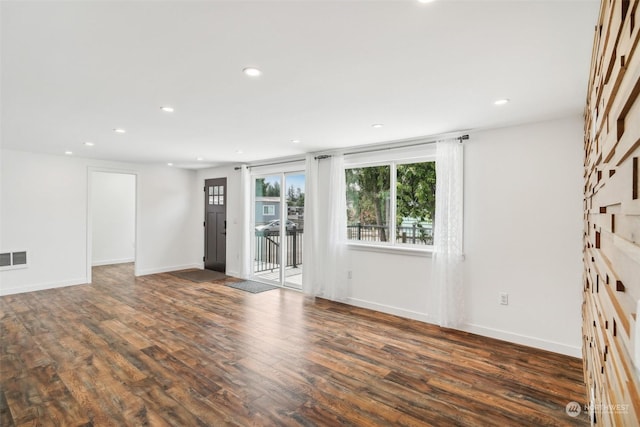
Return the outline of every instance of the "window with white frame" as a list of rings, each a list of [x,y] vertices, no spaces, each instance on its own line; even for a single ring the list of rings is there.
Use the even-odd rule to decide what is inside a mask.
[[[435,197],[436,171],[434,158],[426,158],[409,161],[396,161],[349,167],[345,169],[347,212],[347,236],[349,240],[388,246],[405,245],[414,245],[429,246],[433,245],[433,222],[435,215]]]
[[[275,214],[275,206],[273,205],[263,205],[263,216],[274,216]]]

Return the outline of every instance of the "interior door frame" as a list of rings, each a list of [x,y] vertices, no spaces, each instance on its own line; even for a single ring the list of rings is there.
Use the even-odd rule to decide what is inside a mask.
[[[87,210],[86,233],[86,279],[87,283],[92,283],[92,270],[93,220],[93,208],[92,204],[93,186],[93,172],[133,175],[135,178],[135,204],[134,221],[135,225],[134,258],[134,274],[136,277],[140,275],[138,265],[140,240],[140,199],[139,195],[140,191],[140,183],[138,171],[125,169],[111,168],[87,166]]]

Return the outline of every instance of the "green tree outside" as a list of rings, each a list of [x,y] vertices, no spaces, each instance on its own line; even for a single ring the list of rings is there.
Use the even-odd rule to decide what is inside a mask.
[[[265,181],[265,178],[258,178],[255,182],[256,184],[255,195],[259,197],[280,197],[280,184],[277,182],[274,184]]]
[[[390,165],[373,167],[346,169],[347,209],[347,216],[348,224],[374,225],[380,228],[380,241],[388,241],[388,228],[390,188]],[[396,194],[396,224],[398,228],[404,221],[409,219],[414,221],[422,241],[427,244],[427,231],[424,226],[425,223],[432,223],[435,216],[435,191],[436,179],[435,162],[423,162],[421,163],[403,164],[397,165]]]
[[[388,203],[390,196],[390,165],[381,166],[347,169],[346,174],[347,200],[349,208],[347,215],[348,224],[352,225],[358,223],[362,225],[375,225],[379,227],[379,237],[381,241],[388,241]]]
[[[397,205],[396,224],[399,227],[405,219],[414,219],[420,238],[424,243],[431,243],[426,240],[432,238],[433,224],[436,202],[435,196],[436,186],[436,175],[435,162],[422,162],[424,163],[403,164],[397,166],[396,201]],[[432,228],[428,233],[424,226],[425,223],[432,223]]]

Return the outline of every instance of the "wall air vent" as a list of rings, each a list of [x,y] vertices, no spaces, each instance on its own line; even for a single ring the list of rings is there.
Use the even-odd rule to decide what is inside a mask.
[[[27,255],[26,251],[23,251],[19,252],[13,252],[12,257],[12,263],[14,266],[21,265],[26,265],[27,263]]]
[[[11,266],[11,253],[7,252],[8,253],[0,253],[0,267],[6,267]]]
[[[27,251],[25,250],[20,251],[4,252],[0,253],[0,270],[9,270],[14,269],[25,268],[28,266],[27,259]]]

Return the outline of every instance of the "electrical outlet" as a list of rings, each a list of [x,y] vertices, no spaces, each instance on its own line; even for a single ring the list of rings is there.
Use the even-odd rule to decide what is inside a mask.
[[[350,269],[347,273],[347,279],[352,279],[352,272]]]
[[[502,305],[508,305],[508,293],[501,292],[499,295],[499,303]]]

